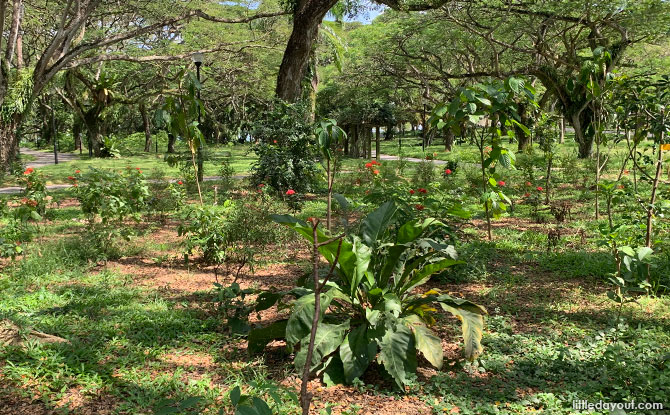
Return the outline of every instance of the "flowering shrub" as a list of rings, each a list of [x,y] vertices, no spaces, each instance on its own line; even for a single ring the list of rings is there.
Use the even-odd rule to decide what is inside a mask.
[[[23,188],[20,210],[24,210],[19,214],[25,219],[30,219],[39,220],[45,215],[47,205],[51,198],[48,194],[46,186],[46,181],[42,173],[29,166],[18,179]],[[35,212],[36,214],[30,213]]]
[[[183,181],[173,182],[166,179],[163,170],[157,170],[152,173],[150,182],[148,182],[149,186],[150,195],[147,201],[147,207],[153,214],[158,216],[160,220],[165,220],[168,213],[180,210],[184,205],[186,198],[186,190]]]
[[[119,172],[92,168],[88,174],[76,173],[73,177],[73,189],[75,196],[79,201],[83,212],[88,216],[90,221],[94,221],[96,217],[100,218],[103,224],[114,222],[121,222],[129,218],[138,219],[145,208],[149,195],[149,190],[142,172],[139,168],[126,167],[125,171]]]

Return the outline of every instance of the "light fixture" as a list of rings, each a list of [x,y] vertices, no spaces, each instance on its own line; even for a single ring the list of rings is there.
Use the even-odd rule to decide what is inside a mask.
[[[196,66],[200,66],[202,64],[204,57],[203,53],[197,52],[192,55],[192,59]]]

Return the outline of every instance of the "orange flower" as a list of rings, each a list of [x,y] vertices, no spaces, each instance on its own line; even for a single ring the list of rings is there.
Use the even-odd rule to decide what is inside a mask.
[[[34,172],[34,169],[31,167],[30,167],[26,169],[23,174],[26,175],[28,175]]]
[[[373,172],[374,175],[378,175],[379,174],[379,170],[376,170],[376,168]]]

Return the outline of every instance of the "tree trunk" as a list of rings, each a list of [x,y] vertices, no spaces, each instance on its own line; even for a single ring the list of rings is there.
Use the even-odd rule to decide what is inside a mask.
[[[168,136],[167,153],[173,154],[174,152],[175,154],[175,150],[174,146],[176,141],[176,136],[172,134],[169,133]]]
[[[530,142],[530,135],[525,133],[521,128],[515,125],[514,128],[515,132],[518,142],[518,151],[521,152],[525,150]],[[520,119],[520,123],[526,127],[528,127],[529,118],[526,106],[522,103],[517,104],[517,109]]]
[[[380,141],[381,137],[380,136],[381,134],[379,125],[376,126],[375,143],[375,152],[376,150],[375,157],[378,162],[380,159],[380,152],[381,154],[380,145]]]
[[[15,159],[18,152],[18,139],[16,132],[17,123],[13,122],[7,123],[2,122],[0,125],[0,169],[7,169]]]
[[[75,149],[79,149],[81,154],[82,146],[81,134],[82,128],[82,124],[80,119],[75,115],[74,118],[72,126],[72,133],[75,145]]]
[[[142,119],[145,136],[145,141],[144,152],[150,152],[151,150],[152,143],[151,130],[149,120],[144,102],[139,103],[139,108]]]
[[[444,129],[444,142],[445,150],[448,151],[452,151],[454,140],[454,135],[453,131],[449,128]]]
[[[104,146],[104,134],[100,118],[101,110],[99,106],[95,106],[84,113],[84,123],[87,129],[90,148],[92,149],[92,152],[95,157],[106,157],[111,156]]]
[[[559,141],[560,144],[564,144],[565,140],[565,121],[564,117],[561,117],[559,121],[559,132],[560,136]]]
[[[317,1],[299,0],[293,15],[293,26],[291,35],[287,44],[279,70],[277,80],[276,93],[277,97],[289,102],[297,102],[302,96],[302,89],[306,71],[312,51],[313,44],[317,37],[319,25],[328,11],[336,4],[336,0]]]
[[[578,113],[573,113],[569,115],[569,120],[574,130],[575,136],[575,140],[578,144],[578,157],[582,159],[588,158],[591,156],[594,139],[594,132],[592,123],[593,121],[593,114],[591,110],[586,109]]]

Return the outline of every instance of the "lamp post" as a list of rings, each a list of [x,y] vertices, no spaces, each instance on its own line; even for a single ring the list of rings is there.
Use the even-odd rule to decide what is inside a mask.
[[[197,179],[199,182],[203,182],[203,166],[204,168],[203,149],[202,142],[199,142],[197,156],[197,163],[198,167],[197,172]],[[192,59],[196,67],[197,79],[200,84],[200,69],[203,62],[204,57],[202,53],[197,52],[192,55]],[[201,118],[201,111],[200,104],[198,104],[198,128],[200,128]],[[199,86],[197,89],[197,96],[199,102],[201,98],[200,91],[201,87]]]

